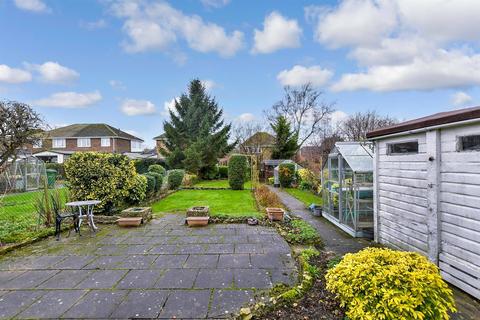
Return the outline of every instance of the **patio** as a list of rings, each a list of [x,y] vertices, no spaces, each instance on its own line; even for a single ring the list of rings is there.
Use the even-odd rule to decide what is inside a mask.
[[[182,215],[168,215],[138,229],[121,229],[111,226],[102,226],[96,237],[85,231],[80,238],[73,234],[59,242],[49,239],[7,255],[0,260],[0,318],[136,318],[221,318],[237,311],[244,304],[253,301],[255,293],[272,287],[278,283],[294,284],[296,277],[295,264],[288,245],[273,229],[269,228],[239,224],[210,225],[206,228],[194,229],[184,227]]]

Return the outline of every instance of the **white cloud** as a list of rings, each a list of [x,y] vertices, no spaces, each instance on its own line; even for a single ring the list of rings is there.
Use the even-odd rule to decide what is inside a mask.
[[[80,27],[81,27],[88,30],[95,30],[105,28],[107,25],[106,21],[103,19],[98,19],[100,20],[92,21],[81,21],[80,23]]]
[[[211,52],[215,52],[224,57],[232,56],[243,47],[244,37],[243,33],[239,31],[234,31],[229,34],[220,26],[210,22],[206,22],[200,17],[196,15],[188,15],[172,7],[167,3],[162,2],[158,3],[148,3],[116,2],[111,6],[111,11],[118,17],[125,19],[123,30],[128,37],[128,41],[123,43],[124,48],[127,52],[134,53],[155,50],[164,51],[168,49],[170,45],[180,39],[185,40],[189,47],[194,50],[205,53]]]
[[[179,99],[179,97],[176,97],[168,101],[165,101],[164,104],[164,108],[162,112],[162,115],[166,117],[169,116],[170,112],[169,114],[170,111],[175,112],[175,101],[178,101]]]
[[[334,128],[338,127],[342,122],[346,120],[349,116],[348,114],[340,110],[335,110],[330,116],[331,126]]]
[[[380,39],[391,31],[396,26],[396,20],[394,7],[390,1],[350,0],[342,1],[339,6],[333,9],[311,6],[306,8],[306,15],[316,22],[315,31],[315,39],[331,48],[336,48],[344,46],[369,45],[374,44]]]
[[[429,90],[441,88],[456,88],[474,85],[480,85],[480,54],[470,55],[466,55],[462,52],[458,51],[452,51],[438,50],[433,56],[427,57],[416,57],[411,63],[392,65],[382,65],[369,67],[366,72],[356,73],[344,74],[339,81],[332,85],[332,91],[346,91],[366,89],[376,91],[413,90]]]
[[[103,98],[98,90],[93,92],[86,93],[68,92],[61,92],[55,93],[46,98],[40,99],[33,101],[33,105],[48,107],[71,108],[81,108],[89,106],[98,102]]]
[[[127,99],[121,104],[121,111],[125,114],[129,116],[142,115],[147,115],[154,114],[156,111],[155,105],[151,102],[147,100],[143,100]]]
[[[79,74],[74,70],[61,65],[56,62],[49,61],[40,65],[36,64],[31,64],[25,63],[25,65],[28,69],[33,70],[39,72],[40,80],[45,82],[62,84],[71,82],[78,78]]]
[[[201,81],[206,90],[209,91],[218,85],[212,80],[210,80],[206,79]]]
[[[109,83],[110,86],[115,89],[124,90],[126,89],[126,87],[123,83],[123,82],[116,80],[110,80]]]
[[[243,122],[250,122],[255,120],[255,116],[251,113],[242,113],[242,114],[238,116],[238,121]]]
[[[299,65],[295,65],[292,69],[288,70],[284,70],[280,72],[277,76],[278,81],[284,86],[300,86],[309,83],[316,87],[320,87],[324,85],[329,81],[333,74],[333,72],[327,69],[323,69],[319,66],[306,67]]]
[[[225,6],[231,1],[229,0],[201,0],[201,2],[205,7],[209,7],[218,8]]]
[[[45,4],[45,3],[40,0],[15,0],[14,2],[16,7],[22,10],[30,11],[35,12],[41,13],[42,12],[46,13],[52,11]]]
[[[265,17],[263,30],[254,29],[254,39],[255,43],[251,53],[269,53],[286,48],[296,48],[300,46],[300,39],[302,34],[302,30],[295,19],[288,19],[284,17],[279,13],[274,11]]]
[[[10,67],[4,64],[0,64],[0,82],[13,83],[11,84],[18,83],[28,82],[32,80],[32,78],[31,74],[27,71],[21,69],[13,68]]]
[[[464,106],[472,102],[472,97],[466,93],[462,91],[459,91],[454,94],[453,94],[451,98],[453,105],[458,106]]]
[[[305,11],[308,20],[314,23],[316,40],[330,48],[347,47],[350,51],[347,56],[356,61],[360,69],[343,75],[331,88],[336,91],[353,90],[393,91],[402,90],[428,90],[467,87],[480,85],[480,54],[477,47],[480,37],[476,31],[477,27],[476,19],[480,14],[480,3],[466,0],[451,1],[439,0],[424,1],[408,0],[343,0],[337,7],[308,7]]]

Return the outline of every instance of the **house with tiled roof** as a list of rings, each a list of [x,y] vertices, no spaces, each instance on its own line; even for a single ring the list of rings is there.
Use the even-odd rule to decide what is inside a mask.
[[[34,155],[45,161],[63,163],[71,154],[81,151],[90,151],[125,154],[134,153],[141,153],[143,140],[126,132],[103,123],[96,124],[74,124],[44,132],[43,136],[38,139],[34,144],[25,147]]]

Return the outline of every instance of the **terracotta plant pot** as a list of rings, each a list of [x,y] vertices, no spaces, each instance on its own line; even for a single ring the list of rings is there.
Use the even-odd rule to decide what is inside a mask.
[[[137,227],[144,222],[142,217],[128,217],[126,218],[121,218],[117,220],[117,224],[121,227]]]
[[[266,208],[267,215],[270,220],[273,221],[283,221],[285,211],[281,208]]]
[[[208,225],[209,217],[207,216],[203,217],[187,217],[186,220],[187,224],[191,227],[204,226]]]

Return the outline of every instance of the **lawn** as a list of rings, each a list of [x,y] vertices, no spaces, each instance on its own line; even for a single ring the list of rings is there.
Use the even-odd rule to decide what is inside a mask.
[[[23,241],[37,236],[47,231],[43,228],[37,228],[38,216],[34,207],[35,201],[42,193],[41,191],[34,191],[29,192],[10,194],[0,198],[0,243],[14,243]],[[67,189],[61,189],[62,194],[65,194]]]
[[[305,204],[305,206],[308,206],[313,203],[320,205],[323,203],[322,197],[319,196],[314,194],[310,191],[296,188],[286,188],[282,190],[285,191]]]
[[[221,180],[202,180],[195,184],[194,187],[211,188],[230,188],[228,181],[229,180],[223,179]],[[244,185],[245,190],[246,189],[251,189],[251,181],[247,181]]]
[[[196,206],[209,206],[211,216],[247,217],[261,217],[262,215],[257,209],[251,190],[181,190],[153,204],[152,209],[154,213],[171,212],[185,212],[189,207]]]

